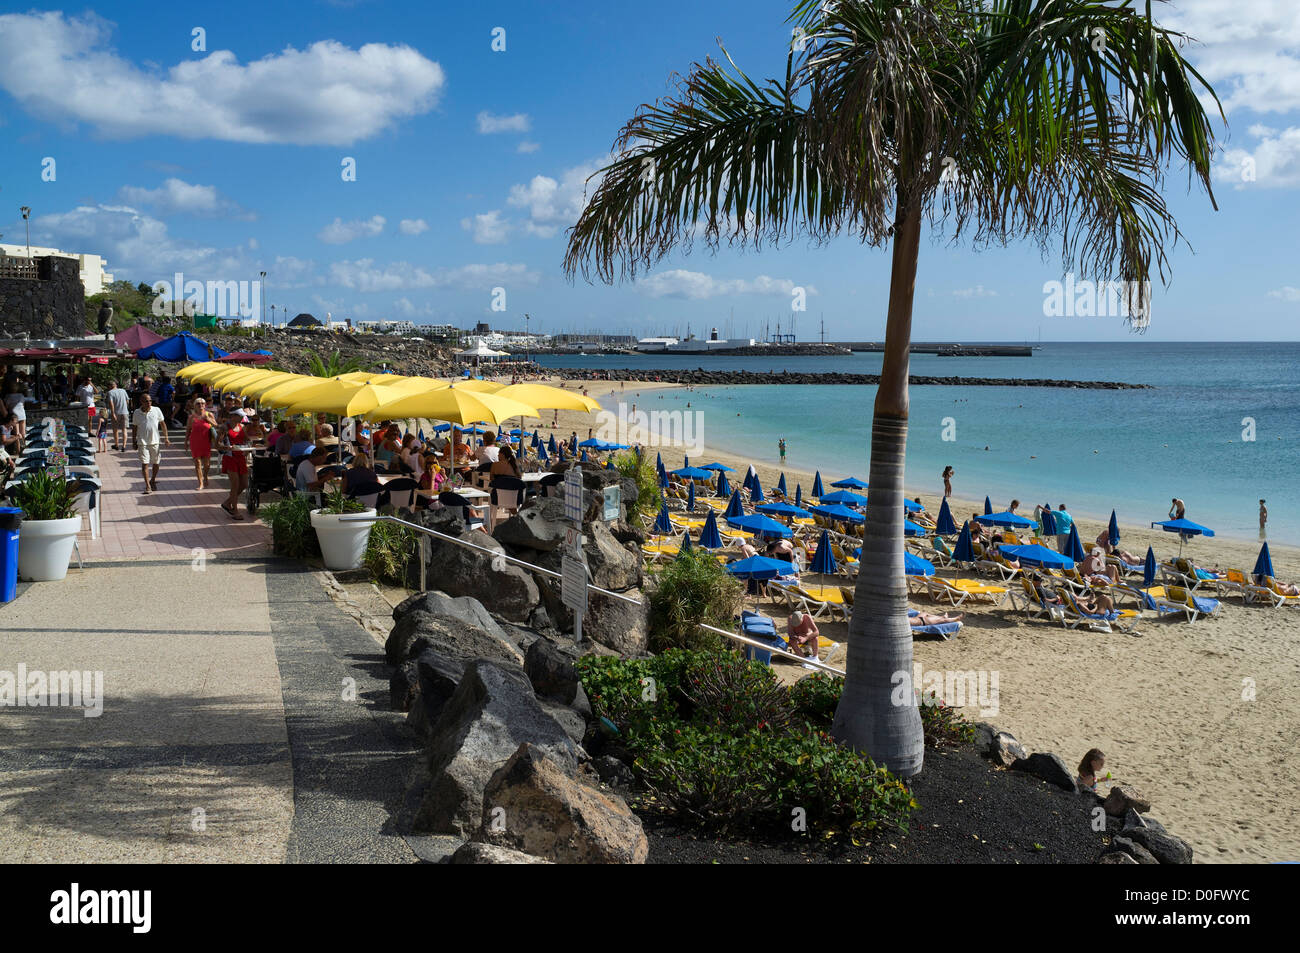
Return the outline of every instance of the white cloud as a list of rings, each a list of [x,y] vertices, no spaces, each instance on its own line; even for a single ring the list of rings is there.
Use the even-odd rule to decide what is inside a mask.
[[[118,278],[151,283],[164,279],[171,281],[175,272],[180,271],[197,280],[238,280],[256,277],[242,247],[221,248],[172,236],[163,221],[128,205],[77,206],[69,211],[38,216],[32,220],[32,242],[80,253],[100,254]]]
[[[1216,90],[1228,115],[1241,108],[1259,113],[1286,112],[1300,108],[1300,5],[1290,0],[1185,0],[1177,5],[1155,11],[1162,24],[1187,33],[1197,41],[1183,53]]]
[[[108,138],[131,138],[157,135],[254,143],[289,143],[305,145],[345,145],[371,138],[401,120],[430,111],[446,81],[440,65],[405,45],[366,44],[355,50],[333,40],[322,40],[300,51],[290,47],[242,66],[230,50],[219,50],[163,68],[145,69],[118,54],[110,45],[113,24],[93,14],[68,18],[57,12],[0,15],[0,85],[29,113],[43,120],[84,122]]]
[[[1289,302],[1300,302],[1300,288],[1289,286],[1283,286],[1282,288],[1270,291],[1269,296]]]
[[[124,185],[119,191],[118,199],[127,204],[151,206],[158,214],[188,214],[204,217],[222,217],[227,216],[249,220],[256,217],[240,208],[238,204],[220,194],[215,186],[191,184],[174,177],[165,180],[159,188],[151,189]]]
[[[419,219],[402,219],[399,223],[399,230],[402,234],[409,235],[418,235],[428,230],[429,226],[425,220],[421,218]]]
[[[319,282],[315,274],[316,264],[314,260],[302,259],[292,256],[276,256],[272,264],[258,269],[267,271],[267,288],[276,292],[282,289],[298,288]]]
[[[421,305],[415,305],[409,298],[401,297],[393,302],[392,309],[397,316],[409,319],[419,317],[432,317],[435,313],[432,305],[427,302]]]
[[[512,186],[507,201],[510,206],[527,210],[529,217],[523,226],[526,233],[546,238],[552,237],[563,228],[568,228],[576,222],[586,202],[588,195],[598,187],[599,180],[591,177],[607,163],[602,160],[590,160],[562,172],[559,180],[543,175],[537,175],[527,183]]]
[[[523,154],[530,154],[536,152],[541,146],[537,143],[532,141],[524,140],[519,143],[516,149],[517,152]]]
[[[386,224],[386,219],[382,216],[376,215],[367,220],[359,220],[344,222],[339,218],[323,228],[316,236],[320,241],[329,244],[344,244],[362,237],[372,237],[381,234]]]
[[[953,290],[951,293],[954,297],[965,298],[976,298],[997,297],[997,292],[991,289],[987,289],[981,284],[977,284],[976,286],[962,289]]]
[[[481,134],[512,133],[524,133],[530,130],[531,124],[529,116],[523,113],[519,113],[507,116],[499,116],[483,110],[477,116],[477,131]]]
[[[329,284],[363,292],[386,292],[428,288],[457,288],[471,290],[486,289],[496,285],[536,285],[540,276],[522,264],[472,264],[432,272],[406,262],[396,262],[378,266],[373,259],[341,260],[330,265]]]
[[[502,219],[500,210],[494,210],[490,212],[476,215],[471,218],[462,219],[461,224],[462,228],[472,232],[474,242],[478,244],[498,244],[505,241],[511,228],[510,224]]]
[[[640,280],[635,284],[638,290],[654,298],[669,297],[703,300],[723,296],[745,294],[791,296],[797,287],[803,287],[807,294],[814,295],[818,292],[812,285],[798,285],[792,280],[761,275],[751,280],[737,279],[718,279],[704,273],[680,269],[656,273]]]
[[[1260,129],[1266,133],[1252,149],[1233,148],[1223,151],[1213,171],[1216,180],[1233,184],[1238,190],[1249,187],[1264,188],[1300,188],[1300,126],[1281,130]]]

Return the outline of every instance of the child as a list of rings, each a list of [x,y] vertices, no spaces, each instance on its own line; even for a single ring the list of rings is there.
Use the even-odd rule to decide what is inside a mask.
[[[1079,766],[1079,775],[1077,782],[1081,791],[1096,793],[1097,775],[1105,766],[1105,755],[1101,750],[1093,748],[1086,753]]]
[[[108,435],[108,413],[98,414],[97,445],[97,452],[102,453],[106,453],[108,449],[107,439]]]

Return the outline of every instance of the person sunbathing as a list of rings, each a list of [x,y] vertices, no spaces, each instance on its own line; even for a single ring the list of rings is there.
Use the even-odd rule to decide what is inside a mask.
[[[1085,580],[1090,583],[1096,582],[1106,585],[1112,585],[1119,582],[1119,569],[1106,563],[1104,553],[1101,547],[1094,547],[1080,565],[1080,573]]]
[[[1292,584],[1285,584],[1274,580],[1273,586],[1275,591],[1279,594],[1287,596],[1300,596],[1300,585]]]
[[[1082,612],[1092,615],[1108,616],[1114,609],[1114,602],[1107,594],[1095,591],[1087,595],[1076,595],[1073,600]]]
[[[973,514],[969,524],[971,536],[973,541],[977,541],[984,542],[986,538],[986,532],[983,526],[978,521],[978,514]]]
[[[1019,570],[1021,567],[1019,560],[1007,556],[1002,550],[1000,545],[995,545],[992,549],[993,552],[1002,557],[1003,563],[1011,568]]]
[[[929,613],[923,611],[914,616],[911,616],[909,620],[912,626],[924,626],[941,624],[962,621],[963,614],[946,614]]]

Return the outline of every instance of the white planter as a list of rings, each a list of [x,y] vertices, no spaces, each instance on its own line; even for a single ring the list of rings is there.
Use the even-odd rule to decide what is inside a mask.
[[[367,547],[372,523],[368,521],[342,522],[342,517],[376,516],[376,510],[369,509],[355,513],[331,514],[316,510],[311,512],[310,519],[319,541],[325,566],[332,570],[346,570],[359,568]]]
[[[18,577],[30,581],[51,581],[62,580],[66,576],[77,535],[82,525],[82,517],[79,515],[65,519],[52,520],[22,521],[19,530]]]

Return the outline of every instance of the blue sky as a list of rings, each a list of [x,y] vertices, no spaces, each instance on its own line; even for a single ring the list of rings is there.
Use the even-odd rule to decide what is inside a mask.
[[[104,255],[116,277],[153,283],[179,272],[199,280],[254,279],[265,270],[267,305],[355,319],[400,317],[422,322],[521,328],[525,311],[542,331],[602,329],[641,335],[718,327],[757,337],[764,321],[790,320],[791,287],[807,289],[807,311],[797,316],[800,338],[815,339],[821,318],[831,339],[881,338],[890,255],[846,239],[814,249],[801,242],[776,250],[674,256],[638,283],[607,287],[563,278],[564,233],[581,209],[584,179],[607,157],[617,130],[639,104],[666,94],[670,75],[717,51],[717,36],[752,76],[776,75],[784,66],[787,2],[509,3],[458,5],[365,2],[258,4],[235,1],[192,6],[146,2],[10,9],[0,20],[0,232],[5,242],[23,241],[18,205],[32,206],[32,243]],[[1174,169],[1167,196],[1193,246],[1173,253],[1174,284],[1154,291],[1149,340],[1294,340],[1300,303],[1295,226],[1300,213],[1300,6],[1290,0],[1185,0],[1164,9],[1162,17],[1204,41],[1188,55],[1221,92],[1231,127],[1215,182],[1219,212]],[[1061,278],[1059,261],[1028,245],[980,252],[925,243],[918,275],[914,337],[926,340],[1113,340],[1130,335],[1118,317],[1043,317],[1043,282]],[[506,288],[506,311],[490,310],[495,287]],[[345,156],[356,161],[356,181],[340,177]],[[56,160],[54,182],[40,177],[45,157]],[[496,27],[505,29],[505,52],[491,50]],[[195,27],[203,28],[206,51],[192,50]]]

